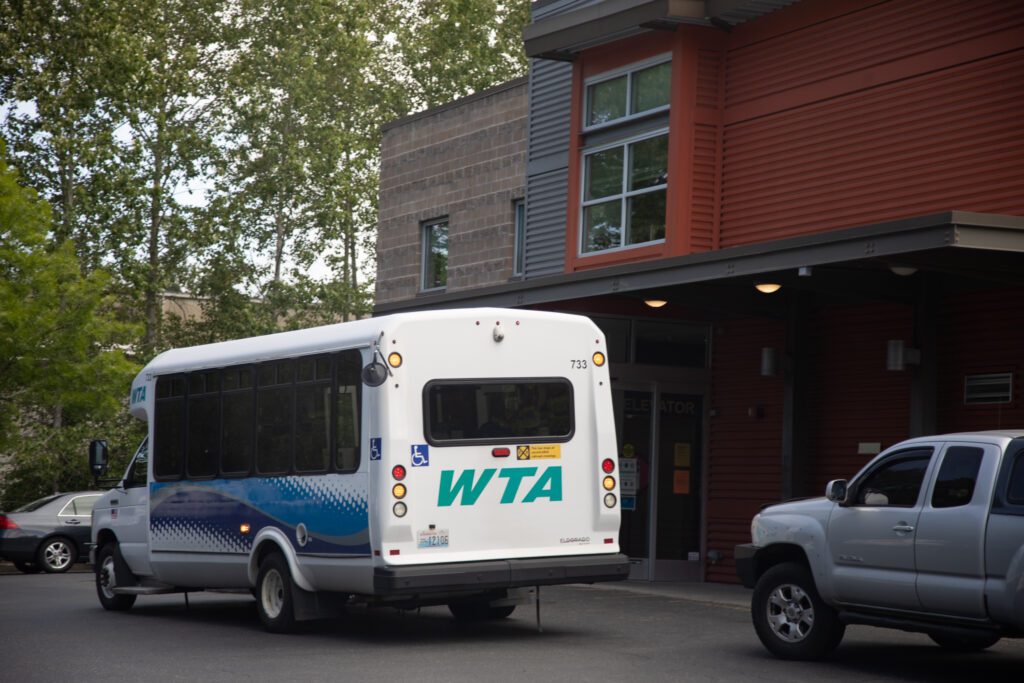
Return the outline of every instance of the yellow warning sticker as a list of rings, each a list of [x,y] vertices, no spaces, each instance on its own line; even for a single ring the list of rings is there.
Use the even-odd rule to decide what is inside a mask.
[[[517,460],[536,460],[559,459],[561,458],[560,444],[543,444],[541,445],[523,445],[517,446]]]

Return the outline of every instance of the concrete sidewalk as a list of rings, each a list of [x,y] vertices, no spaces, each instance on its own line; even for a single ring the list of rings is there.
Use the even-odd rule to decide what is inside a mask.
[[[692,582],[659,582],[637,581],[619,581],[595,584],[589,587],[599,590],[620,591],[712,604],[723,605],[736,608],[749,609],[752,591],[740,585]]]

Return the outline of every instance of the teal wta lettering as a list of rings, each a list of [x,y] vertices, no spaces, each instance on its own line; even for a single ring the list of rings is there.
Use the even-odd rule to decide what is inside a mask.
[[[538,469],[534,467],[517,467],[515,468],[504,468],[499,471],[494,468],[488,468],[481,471],[479,480],[476,476],[476,470],[471,469],[462,471],[456,479],[454,470],[442,470],[437,504],[441,507],[453,506],[458,499],[460,506],[474,505],[492,480],[496,471],[500,478],[506,479],[506,485],[500,500],[501,504],[513,504],[523,480],[536,476]],[[531,503],[540,498],[545,498],[553,502],[560,502],[562,498],[562,467],[553,466],[545,469],[520,502]]]

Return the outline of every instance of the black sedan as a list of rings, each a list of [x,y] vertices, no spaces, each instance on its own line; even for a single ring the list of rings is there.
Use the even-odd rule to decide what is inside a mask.
[[[90,541],[92,507],[103,492],[86,491],[82,492],[54,494],[35,501],[6,514],[0,514],[0,558],[12,561],[16,568],[25,573],[33,573],[41,570],[50,573],[66,572],[77,560],[88,560],[87,545]]]

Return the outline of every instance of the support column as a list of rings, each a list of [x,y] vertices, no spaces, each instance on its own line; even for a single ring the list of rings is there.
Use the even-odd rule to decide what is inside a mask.
[[[784,365],[784,393],[783,410],[781,495],[783,500],[806,495],[804,476],[808,440],[807,423],[807,400],[809,371],[808,352],[808,322],[811,300],[809,292],[796,292],[790,300],[786,329],[786,361]]]
[[[918,293],[914,306],[914,346],[920,350],[920,363],[913,371],[911,383],[909,435],[913,437],[929,435],[937,432],[938,349],[939,326],[938,322],[941,298],[940,283],[934,275],[929,273],[919,273]]]

